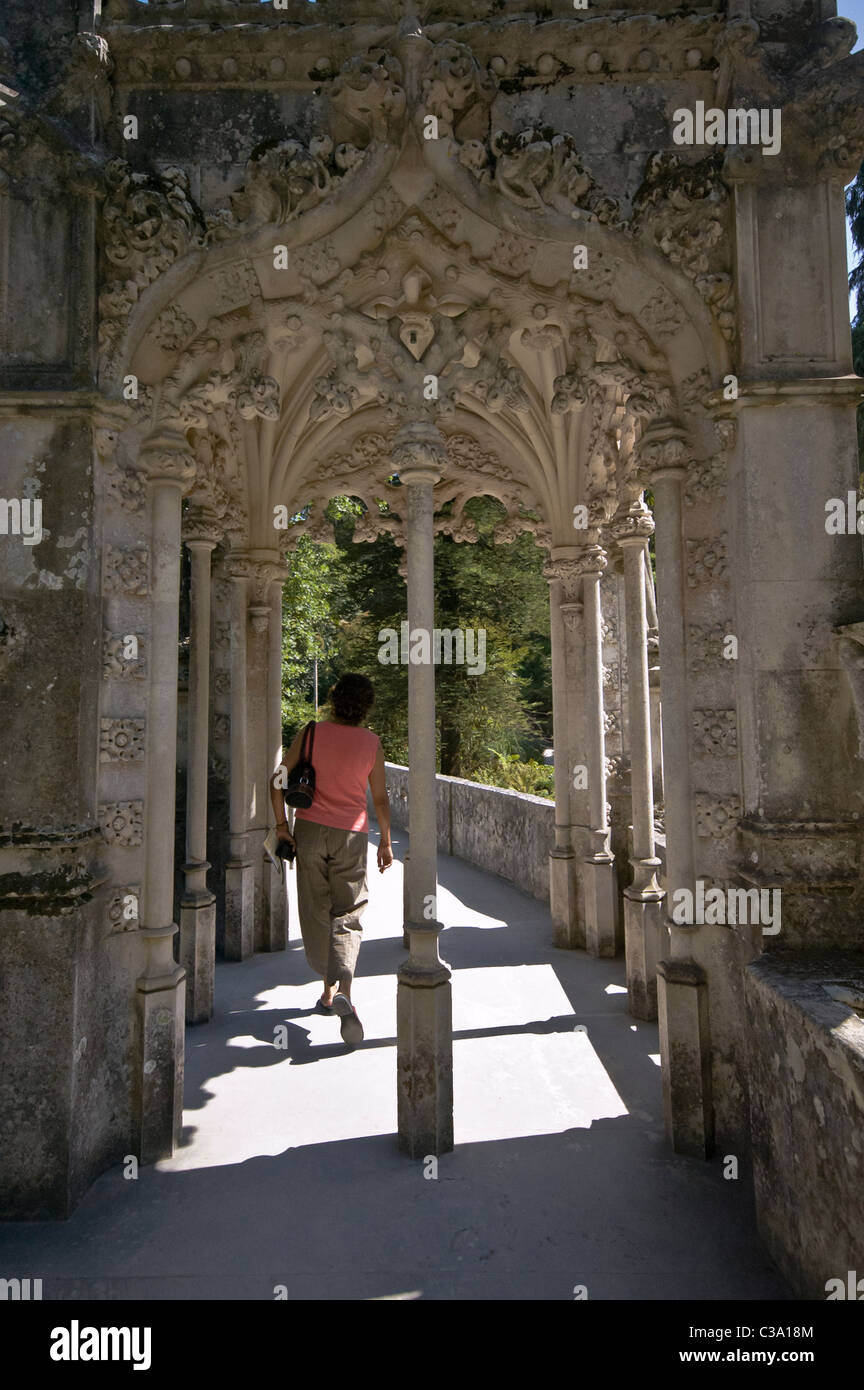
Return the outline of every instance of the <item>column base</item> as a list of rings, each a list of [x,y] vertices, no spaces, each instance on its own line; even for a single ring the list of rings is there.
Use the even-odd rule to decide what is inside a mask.
[[[665,929],[665,896],[647,898],[633,894],[624,889],[624,914],[625,948],[629,1010],[631,1016],[644,1020],[657,1019],[657,967],[662,951]]]
[[[438,957],[437,943],[439,927],[435,924],[421,926],[406,922],[406,932],[411,940],[412,956],[399,970],[397,992],[397,1078],[399,1151],[413,1159],[453,1151],[452,996],[449,967]]]
[[[591,956],[611,958],[616,955],[618,947],[618,901],[616,868],[614,858],[590,859],[583,861],[585,916],[585,948]]]
[[[550,913],[553,925],[555,946],[564,949],[585,949],[584,923],[580,919],[578,908],[578,884],[575,856],[571,850],[553,850],[549,854]]]
[[[251,860],[232,860],[227,861],[225,869],[225,928],[224,947],[226,960],[245,960],[254,954],[254,867]]]
[[[181,901],[180,926],[180,963],[186,972],[186,1022],[191,1025],[206,1022],[212,1017],[214,997],[215,942],[215,896],[208,892],[184,897]]]
[[[181,965],[163,976],[155,977],[141,976],[137,982],[135,1003],[136,1021],[133,1073],[133,1104],[132,1129],[133,1149],[142,1165],[171,1156],[181,1136],[184,1073],[185,1019],[185,996],[184,971]]]
[[[658,963],[658,1005],[664,1109],[667,1136],[675,1152],[702,1158],[710,1157],[713,1147],[713,1109],[711,1093],[711,1068],[708,1014],[707,979],[703,970],[689,959],[666,959]]]

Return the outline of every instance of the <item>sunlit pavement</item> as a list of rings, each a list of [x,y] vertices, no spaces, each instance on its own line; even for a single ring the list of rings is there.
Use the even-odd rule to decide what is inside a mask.
[[[43,1278],[44,1298],[389,1299],[570,1299],[584,1285],[589,1299],[771,1299],[789,1296],[756,1238],[746,1162],[737,1181],[724,1179],[722,1156],[707,1164],[671,1154],[663,1136],[657,1028],[627,1014],[623,960],[601,961],[553,947],[546,908],[505,883],[446,856],[439,857],[441,952],[453,969],[455,1151],[434,1164],[406,1159],[396,1151],[395,974],[402,959],[402,864],[379,876],[370,842],[370,898],[353,996],[367,1037],[353,1053],[341,1042],[338,1019],[313,1012],[321,988],[307,967],[299,939],[292,873],[290,950],[216,968],[217,1008],[212,1023],[188,1030],[183,1144],[174,1156],[127,1179],[120,1164],[96,1181],[70,1221],[0,1227],[2,1260],[21,1277]],[[401,858],[408,838],[397,832],[393,846]]]

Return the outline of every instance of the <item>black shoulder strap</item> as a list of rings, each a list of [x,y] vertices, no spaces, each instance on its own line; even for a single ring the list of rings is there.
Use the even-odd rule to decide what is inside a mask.
[[[316,725],[315,721],[309,721],[304,732],[304,737],[301,749],[301,761],[311,762],[313,753],[315,732]],[[308,741],[308,752],[307,749],[307,739]]]

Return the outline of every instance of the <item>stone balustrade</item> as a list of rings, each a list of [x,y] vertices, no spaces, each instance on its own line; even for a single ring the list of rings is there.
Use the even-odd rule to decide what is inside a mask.
[[[548,856],[554,841],[555,802],[539,797],[480,784],[463,779],[437,775],[437,848],[505,879],[537,899],[549,902]],[[387,762],[386,772],[393,828],[408,829],[408,768]]]

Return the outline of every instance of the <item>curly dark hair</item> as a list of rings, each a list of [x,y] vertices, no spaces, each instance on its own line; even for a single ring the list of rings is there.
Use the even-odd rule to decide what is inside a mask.
[[[347,673],[342,675],[331,689],[328,696],[333,714],[340,720],[353,725],[359,725],[367,715],[374,702],[374,688],[371,681],[366,676],[356,673]]]

